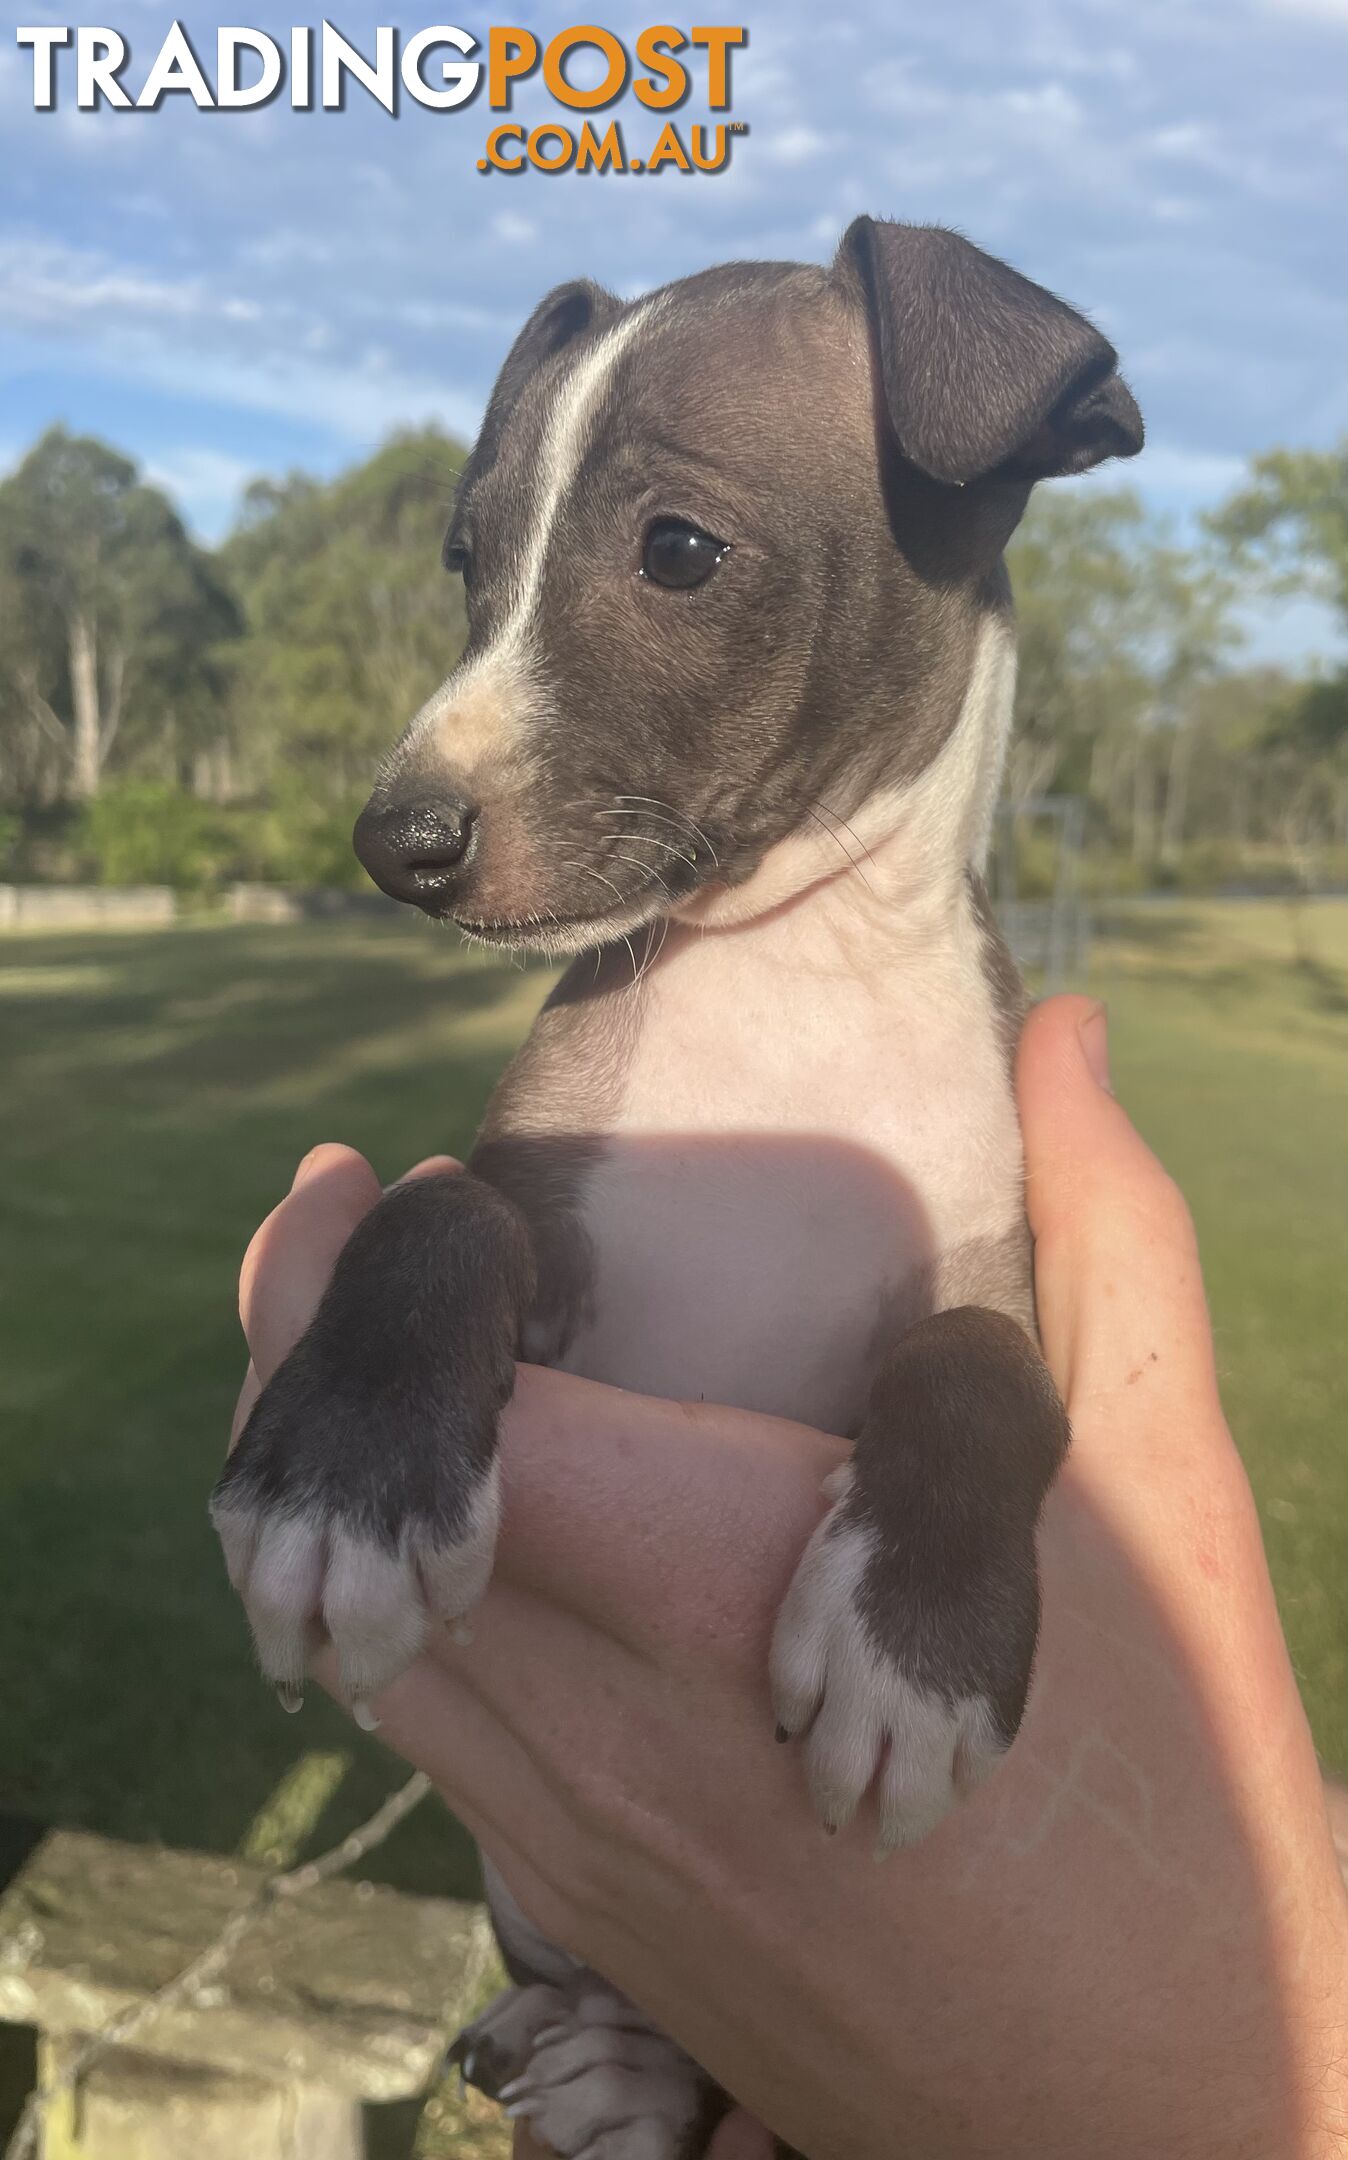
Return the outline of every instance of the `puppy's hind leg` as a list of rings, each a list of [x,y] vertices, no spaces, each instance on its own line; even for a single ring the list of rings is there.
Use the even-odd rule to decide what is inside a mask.
[[[526,2121],[541,2144],[565,2160],[697,2160],[726,2104],[723,2096],[676,2044],[654,2029],[641,2011],[594,1974],[583,1970],[559,1988],[545,1983],[506,1991],[456,2042],[452,2054],[467,2079],[500,2101],[511,2119]]]
[[[497,1872],[484,1860],[484,1884],[497,1936],[515,1985],[505,1991],[457,2038],[449,2055],[466,2080],[503,2104],[512,2118],[527,2121],[542,2145],[565,2160],[697,2160],[727,2103],[712,2082],[625,1997],[568,1953],[547,1942],[520,1908]]]

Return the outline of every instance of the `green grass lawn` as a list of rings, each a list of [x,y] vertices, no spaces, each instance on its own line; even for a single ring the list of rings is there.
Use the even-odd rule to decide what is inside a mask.
[[[340,1137],[367,1151],[386,1178],[423,1152],[465,1149],[493,1078],[540,996],[542,979],[471,957],[427,925],[396,919],[273,928],[192,927],[146,934],[16,935],[0,940],[0,1028],[6,1048],[0,1133],[4,1292],[0,1314],[0,1812],[17,1838],[24,1821],[76,1823],[128,1838],[283,1852],[301,1835],[326,1841],[370,1809],[395,1774],[379,1748],[319,1699],[290,1721],[257,1682],[204,1513],[241,1369],[233,1280],[245,1240],[315,1140]],[[1348,903],[1307,909],[1302,930],[1282,905],[1139,907],[1095,952],[1092,983],[1111,1005],[1116,1083],[1140,1125],[1189,1192],[1202,1233],[1229,1408],[1257,1489],[1288,1631],[1323,1755],[1348,1770],[1348,1451],[1344,1447],[1343,1302],[1348,1250]],[[424,1808],[403,1828],[379,1871],[405,1885],[465,1892],[475,1883],[470,1853],[446,1817]]]
[[[1109,1002],[1114,1076],[1121,1098],[1187,1194],[1199,1227],[1225,1405],[1253,1483],[1291,1651],[1322,1758],[1341,1774],[1348,1772],[1348,1279],[1348,901],[1324,901],[1293,909],[1281,901],[1134,908],[1095,947],[1091,987]]]

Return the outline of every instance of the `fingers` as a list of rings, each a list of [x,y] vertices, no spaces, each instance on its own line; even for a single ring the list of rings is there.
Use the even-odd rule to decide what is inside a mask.
[[[503,1428],[503,1522],[497,1558],[497,1576],[554,1601],[639,1650],[658,1650],[674,1628],[689,1649],[762,1638],[765,1655],[767,1631],[801,1549],[823,1513],[822,1479],[844,1456],[843,1444],[801,1426],[736,1410],[646,1398],[561,1373],[521,1365]],[[746,1569],[744,1553],[759,1554],[762,1564]]]
[[[358,1223],[380,1197],[381,1189],[371,1167],[356,1151],[333,1142],[315,1147],[300,1163],[290,1193],[269,1215],[254,1236],[244,1256],[240,1277],[240,1311],[252,1355],[230,1440],[236,1440],[264,1383],[307,1327],[320,1300],[338,1255]],[[415,1165],[402,1181],[460,1170],[456,1158],[436,1155]]]
[[[718,2128],[707,2150],[706,2160],[773,2160],[774,2142],[772,2135],[764,2126],[742,2110],[735,2109]]]
[[[443,1175],[461,1171],[464,1164],[457,1158],[446,1155],[436,1155],[422,1160],[412,1167],[397,1183],[404,1184],[423,1177]]]
[[[555,2160],[555,2155],[537,2143],[524,2125],[516,2125],[512,2150],[512,2160]]]
[[[257,1377],[265,1383],[308,1326],[339,1254],[358,1222],[380,1198],[380,1186],[370,1165],[354,1150],[334,1143],[316,1147],[299,1166],[291,1192],[257,1230],[245,1254],[240,1277],[240,1313]]]
[[[1082,997],[1058,997],[1036,1008],[1026,1025],[1019,1058],[1018,1087],[1027,1163],[1027,1205],[1035,1242],[1036,1293],[1046,1356],[1071,1405],[1123,1397],[1145,1404],[1159,1382],[1173,1404],[1177,1393],[1209,1406],[1215,1398],[1210,1331],[1192,1222],[1182,1197],[1108,1088],[1103,1009]]]
[[[428,1775],[474,1836],[533,1856],[542,1864],[563,1866],[574,1802],[554,1765],[571,1757],[587,1717],[597,1713],[595,1673],[602,1672],[612,1688],[617,1653],[566,1618],[494,1588],[485,1609],[479,1641],[470,1651],[457,1651],[441,1631],[433,1631],[427,1652],[379,1690],[374,1706],[381,1742]],[[338,1647],[317,1646],[308,1669],[339,1700],[346,1694]]]
[[[232,1451],[244,1428],[261,1391],[262,1384],[258,1376],[256,1368],[250,1360],[232,1419],[228,1450]]]

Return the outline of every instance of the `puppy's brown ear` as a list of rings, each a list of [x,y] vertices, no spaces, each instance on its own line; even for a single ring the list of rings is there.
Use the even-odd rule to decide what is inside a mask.
[[[858,289],[871,322],[887,407],[900,448],[909,460],[937,481],[962,485],[1003,468],[1009,477],[1031,479],[1083,471],[1110,457],[1135,455],[1143,445],[1143,425],[1136,403],[1116,371],[1116,351],[1086,319],[1055,296],[949,230],[856,218],[841,240],[834,275]]]
[[[592,328],[601,327],[620,312],[621,303],[604,289],[589,280],[575,280],[554,288],[538,304],[518,334],[504,362],[492,394],[488,417],[499,404],[504,411],[514,404],[527,378],[545,361]]]
[[[505,424],[527,382],[540,366],[590,329],[601,327],[621,312],[621,302],[591,280],[575,280],[556,287],[541,300],[516,337],[498,375],[475,446],[458,479],[458,496],[465,497],[470,480],[493,464]],[[459,520],[457,512],[444,542],[444,558],[449,562],[459,544]]]

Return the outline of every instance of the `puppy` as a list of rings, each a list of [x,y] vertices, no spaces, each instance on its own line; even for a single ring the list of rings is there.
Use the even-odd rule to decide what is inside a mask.
[[[1035,482],[1140,450],[1142,422],[1106,339],[1067,305],[948,231],[858,219],[829,269],[763,263],[716,268],[626,305],[589,283],[563,285],[538,306],[507,357],[460,488],[444,557],[465,578],[470,632],[463,660],[390,754],[356,830],[356,850],[381,887],[489,945],[576,956],[494,1095],[467,1174],[395,1186],[354,1232],[311,1328],[263,1393],[217,1488],[212,1510],[269,1679],[297,1692],[311,1628],[322,1621],[356,1711],[487,1587],[498,1520],[497,1424],[520,1356],[636,1390],[778,1413],[854,1439],[782,1608],[771,1653],[771,1702],[826,1824],[842,1827],[865,1804],[883,1848],[915,1843],[994,1769],[1021,1722],[1039,1624],[1035,1526],[1069,1430],[1037,1345],[1011,1068],[1023,997],[981,882],[1012,703],[1015,640],[1002,554]],[[699,2150],[720,2103],[701,2073],[602,1982],[545,1942],[493,1880],[491,1902],[515,1987],[458,2044],[465,2072],[527,2113],[545,2144],[589,2160],[677,2160]]]

